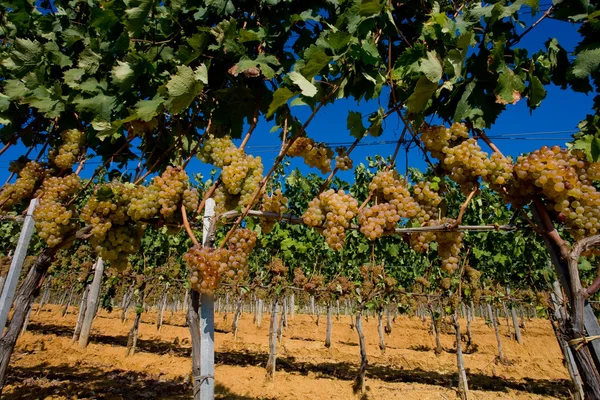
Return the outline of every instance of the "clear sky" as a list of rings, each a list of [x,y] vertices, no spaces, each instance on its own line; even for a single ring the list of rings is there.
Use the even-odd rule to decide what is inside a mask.
[[[504,154],[513,156],[532,151],[544,145],[565,144],[576,130],[577,124],[591,111],[593,94],[587,95],[549,86],[547,95],[540,107],[530,114],[527,108],[525,98],[515,105],[508,105],[507,109],[487,133]],[[342,100],[321,109],[307,130],[308,135],[317,140],[331,143],[333,148],[340,144],[349,146],[353,140],[346,128],[346,121],[348,110],[360,111],[364,115],[377,110],[380,102],[385,108],[389,91],[384,91],[380,100],[360,103],[350,100]],[[541,49],[548,38],[556,37],[561,45],[571,53],[579,39],[576,25],[549,19],[545,19],[534,29],[523,38],[519,47],[526,47],[531,53]],[[384,133],[378,138],[367,137],[362,140],[362,145],[354,150],[352,157],[355,166],[365,161],[367,156],[376,154],[387,156],[393,153],[395,144],[390,141],[397,140],[404,126],[395,114],[385,120]],[[274,123],[261,120],[246,148],[248,153],[262,157],[266,172],[278,154],[280,142],[277,133],[269,133]],[[400,172],[404,173],[406,162],[412,167],[425,169],[426,165],[419,150],[415,148],[406,153],[402,148],[397,159],[397,165]],[[8,163],[24,153],[22,146],[14,146],[0,158],[0,185],[8,178]],[[193,160],[188,167],[189,175],[200,172],[207,176],[212,167],[204,165],[199,160]],[[311,172],[320,173],[317,169],[307,168],[300,159],[294,159],[286,172],[298,167],[305,173]],[[292,112],[303,122],[310,113],[308,107],[293,107]],[[98,160],[90,160],[82,173],[82,177],[89,177],[98,166]],[[352,181],[352,171],[341,171],[337,174],[343,179]],[[527,12],[520,16],[528,25],[540,16],[532,17]],[[138,162],[136,162],[130,165],[133,170]]]

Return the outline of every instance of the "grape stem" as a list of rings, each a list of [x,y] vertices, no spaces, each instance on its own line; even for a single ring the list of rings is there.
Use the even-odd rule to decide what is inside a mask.
[[[324,191],[329,185],[335,175],[339,169],[337,166],[336,166],[327,178],[323,183],[320,188],[319,191],[320,192]],[[347,156],[351,155],[350,154],[358,144],[359,143],[361,139],[365,137],[367,132],[366,131],[363,135],[356,139],[346,153]]]
[[[503,157],[505,157],[503,154],[498,148],[489,138],[483,131],[479,129],[473,128],[473,129],[477,134],[477,136],[481,138],[494,152],[499,154]]]
[[[201,247],[194,234],[191,228],[187,217],[187,213],[184,205],[182,205],[181,208],[182,219],[184,227],[188,235],[194,244],[195,247],[199,248]]]
[[[260,93],[257,98],[257,101],[255,109],[253,114],[252,121],[248,130],[239,148],[242,150],[244,149],[252,134],[256,127],[258,122],[258,118],[260,109],[260,105],[262,100],[262,96]]]
[[[197,214],[201,213],[204,208],[207,199],[211,197],[221,181],[218,177],[213,184],[211,186],[206,192],[196,211],[196,215]]]
[[[457,227],[461,223],[467,208],[470,202],[473,198],[479,191],[479,187],[477,186],[471,191],[465,201],[460,207],[459,213],[457,219],[450,226],[451,230]]]
[[[243,212],[233,224],[233,225],[228,232],[220,246],[220,248],[224,248],[236,229],[248,213],[264,190],[268,180],[281,162],[296,139],[302,134],[318,112],[329,99],[339,89],[339,85],[335,85],[330,93],[326,95],[308,118],[301,128],[292,136],[286,145],[283,152],[278,156],[267,174],[262,180],[259,187],[251,200],[245,208]]]
[[[365,200],[360,206],[358,209],[357,215],[366,205],[367,205],[372,198],[374,193],[373,191],[370,191],[369,194]]]

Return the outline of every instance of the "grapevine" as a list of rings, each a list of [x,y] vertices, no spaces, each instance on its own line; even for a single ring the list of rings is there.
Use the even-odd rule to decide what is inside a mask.
[[[288,199],[283,196],[281,189],[276,189],[270,196],[265,193],[262,200],[261,211],[274,213],[281,214],[285,213],[288,209]],[[261,218],[261,227],[263,232],[267,233],[271,232],[276,222],[275,219]]]
[[[347,153],[347,149],[343,147],[339,147],[335,149],[337,153],[338,153],[335,158],[335,167],[343,171],[352,169],[353,165],[352,159],[351,159]]]

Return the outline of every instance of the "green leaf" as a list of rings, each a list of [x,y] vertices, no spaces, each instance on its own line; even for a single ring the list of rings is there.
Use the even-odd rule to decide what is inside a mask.
[[[111,74],[113,83],[123,89],[131,86],[135,80],[135,71],[131,67],[129,63],[120,61],[118,60],[116,65],[112,67]]]
[[[278,88],[273,94],[273,98],[269,107],[266,117],[269,118],[282,106],[287,103],[288,100],[297,94],[297,92],[293,92],[289,89],[285,87]]]
[[[374,137],[380,136],[383,132],[382,123],[383,125],[383,117],[385,113],[384,108],[380,107],[377,112],[373,115],[369,117],[369,121],[372,123],[368,129],[369,134]]]
[[[72,66],[73,64],[72,60],[61,51],[58,46],[56,42],[48,42],[44,45],[44,49],[51,55],[51,60],[56,64],[62,68]]]
[[[32,41],[28,39],[19,38],[14,41],[12,49],[10,53],[10,57],[4,59],[2,63],[7,69],[15,71],[18,74],[28,72],[39,63],[43,54],[41,44],[36,41]]]
[[[65,109],[65,107],[60,96],[56,96],[53,92],[43,87],[37,87],[27,98],[27,103],[29,103],[31,107],[37,108],[39,112],[43,113],[48,118],[57,118]]]
[[[437,53],[434,51],[428,51],[427,54],[427,58],[423,58],[421,61],[420,71],[424,73],[427,78],[432,82],[436,83],[437,88],[437,83],[441,80],[443,72],[442,64],[441,63],[437,56]]]
[[[102,93],[90,98],[77,97],[74,101],[76,105],[76,110],[80,112],[89,112],[94,116],[93,120],[106,121],[110,121],[112,111],[116,103],[116,98],[112,96],[108,96]]]
[[[366,129],[363,124],[362,120],[362,116],[360,112],[353,111],[349,111],[347,119],[347,127],[350,131],[350,135],[356,138],[361,138],[365,135]]]
[[[157,94],[153,99],[149,100],[142,100],[135,104],[135,112],[137,116],[141,121],[148,122],[158,115],[160,111],[159,108],[165,103],[165,99],[161,97]]]
[[[11,99],[7,96],[1,93],[0,94],[0,112],[6,111],[9,107],[11,102]]]
[[[176,75],[172,75],[166,86],[169,96],[167,102],[168,107],[170,112],[177,114],[186,110],[187,108],[202,91],[204,85],[198,80],[196,75],[190,67],[186,66],[178,66]]]
[[[422,75],[417,82],[415,90],[407,100],[407,107],[409,112],[414,113],[418,113],[422,112],[425,108],[428,102],[437,89],[437,83],[432,82],[424,75]]]
[[[340,31],[335,32],[330,32],[327,37],[326,42],[331,48],[333,50],[337,52],[347,46],[351,39],[352,35],[346,32]]]
[[[154,4],[154,0],[142,0],[138,1],[131,1],[130,4],[132,5],[136,5],[135,7],[125,10],[127,16],[128,22],[127,26],[130,33],[135,36],[139,33],[145,23]]]
[[[271,55],[260,54],[255,60],[247,59],[242,59],[236,64],[237,70],[235,71],[235,75],[242,73],[251,69],[254,69],[258,66],[263,75],[268,79],[274,78],[277,72],[270,65],[278,66],[279,62],[275,56]]]
[[[358,245],[357,252],[360,253],[366,253],[369,249],[369,245],[365,243],[361,243]]]
[[[591,49],[582,51],[578,53],[573,64],[572,73],[576,78],[585,78],[592,73],[597,70],[600,66],[600,48]]]
[[[310,49],[305,52],[305,60],[308,59],[305,64],[300,70],[300,72],[305,78],[310,80],[324,68],[332,59],[332,57],[328,56],[323,49],[319,48],[314,49]]]
[[[529,91],[529,107],[533,109],[539,106],[541,102],[546,96],[546,91],[542,83],[538,77],[530,74]]]
[[[14,79],[9,79],[4,82],[4,94],[13,100],[19,100],[27,94],[28,90],[24,83],[20,80]]]
[[[593,158],[592,153],[592,142],[595,138],[594,135],[584,135],[574,140],[572,147],[574,149],[584,150],[589,161],[599,161]]]
[[[79,58],[78,67],[84,70],[87,74],[92,74],[96,73],[100,65],[101,57],[88,47],[80,54]]]
[[[591,152],[592,160],[597,162],[600,157],[600,138],[596,137],[595,135],[591,142]]]
[[[370,16],[378,14],[383,10],[384,2],[380,0],[362,0],[360,4],[359,13],[362,16]]]
[[[63,74],[63,80],[70,88],[77,89],[81,82],[82,78],[85,73],[84,69],[77,68],[67,70]]]
[[[459,78],[462,76],[462,69],[464,57],[461,51],[454,49],[448,52],[446,59],[447,63],[451,66],[454,77]]]
[[[208,69],[206,65],[204,64],[199,65],[194,72],[195,78],[197,81],[201,82],[206,85],[208,84]]]
[[[289,77],[293,83],[301,89],[302,95],[309,97],[314,97],[317,92],[317,88],[301,74],[295,71],[289,73]]]
[[[507,67],[500,73],[495,91],[496,97],[496,102],[500,104],[514,104],[521,99],[521,94],[525,88],[525,86],[521,78],[515,74],[511,69]]]

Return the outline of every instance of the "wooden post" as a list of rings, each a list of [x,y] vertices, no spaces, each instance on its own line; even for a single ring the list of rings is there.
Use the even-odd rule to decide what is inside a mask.
[[[165,310],[167,302],[167,297],[169,285],[168,281],[165,285],[165,287],[162,300],[160,304],[160,309],[158,313],[157,326],[157,330],[160,332],[163,323],[164,315]]]
[[[80,305],[79,310],[78,318],[76,324],[72,338],[72,343],[74,343],[78,340],[80,333],[83,320],[87,306],[87,301],[89,290],[89,285],[86,284],[83,288],[82,296]]]
[[[469,400],[469,393],[468,384],[462,351],[462,347],[460,329],[459,321],[455,313],[453,317],[456,339],[456,348],[457,364],[459,375],[459,391],[462,400]]]
[[[366,350],[366,346],[362,329],[362,316],[360,308],[356,314],[356,329],[358,334],[359,342],[360,357],[361,359],[359,371],[354,383],[354,391],[357,392],[365,393],[365,377],[366,369],[368,365],[368,359]]]
[[[33,213],[38,203],[38,199],[34,198],[30,202],[17,245],[11,261],[11,265],[5,281],[0,300],[0,336],[3,334],[14,298],[23,263],[27,254],[27,250],[35,227],[35,222],[33,218]]]
[[[490,304],[488,303],[487,302],[487,307],[489,316],[490,316],[493,328],[494,328],[497,341],[498,351],[498,358],[500,362],[504,363],[505,361],[502,345],[501,343],[499,331],[496,317],[495,317]]]
[[[79,338],[79,348],[85,349],[89,342],[89,336],[99,301],[100,290],[104,269],[104,263],[101,257],[98,257],[95,267],[94,277],[90,289],[87,307],[81,328],[81,332]]]
[[[326,332],[325,347],[329,348],[331,346],[332,332],[332,307],[331,302],[328,302],[327,307],[327,321]]]
[[[276,328],[278,309],[278,300],[276,296],[272,303],[271,318],[270,317],[269,350],[269,356],[266,367],[267,375],[271,377],[274,380],[276,368],[277,340],[277,335]]]
[[[379,343],[379,347],[382,352],[385,352],[386,349],[384,339],[383,318],[383,310],[381,309],[382,310],[378,310],[377,314],[378,320],[378,325]]]

